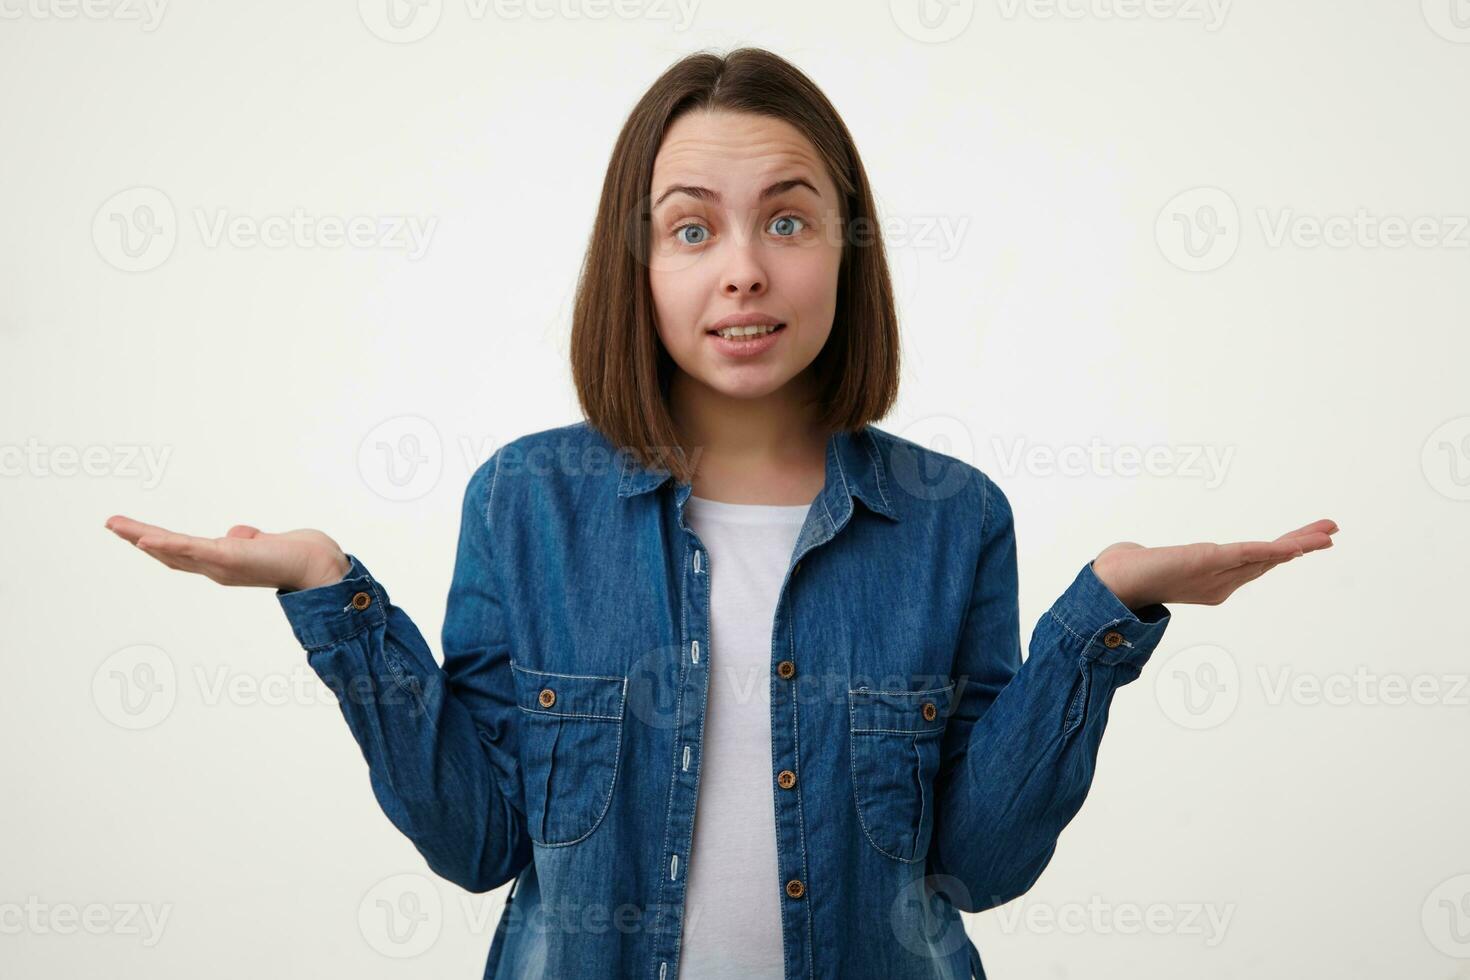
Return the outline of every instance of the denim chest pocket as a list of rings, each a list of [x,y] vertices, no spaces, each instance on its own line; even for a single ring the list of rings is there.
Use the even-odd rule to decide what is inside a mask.
[[[521,722],[519,736],[529,837],[538,844],[554,846],[578,843],[597,828],[609,808],[619,769],[627,679],[619,676],[585,675],[537,671],[512,663]]]
[[[858,689],[848,691],[850,723],[850,756],[854,799],[860,823],[870,843],[880,852],[896,860],[913,863],[922,860],[927,853],[934,821],[934,784],[940,761],[940,739],[951,708],[954,684],[919,691]]]

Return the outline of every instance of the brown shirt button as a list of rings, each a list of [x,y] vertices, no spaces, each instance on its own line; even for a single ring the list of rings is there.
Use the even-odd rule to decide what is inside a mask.
[[[539,692],[538,699],[541,706],[548,708],[554,705],[556,698],[555,691],[549,688],[544,688]]]
[[[1110,631],[1104,635],[1103,640],[1104,644],[1109,648],[1116,648],[1123,640],[1122,635],[1116,631]]]
[[[785,886],[786,895],[794,899],[800,899],[804,893],[804,885],[800,879],[792,879],[787,882]]]
[[[921,709],[923,717],[926,721],[933,721],[937,715],[937,710],[935,705],[930,702],[924,702]]]
[[[352,597],[351,602],[353,608],[360,611],[368,607],[371,602],[371,597],[369,593],[365,592],[358,592]]]
[[[777,673],[783,679],[789,679],[794,676],[796,670],[794,662],[787,660],[781,660],[777,666]]]
[[[794,772],[788,769],[784,769],[778,774],[777,781],[779,786],[784,789],[790,789],[796,784],[796,776]]]

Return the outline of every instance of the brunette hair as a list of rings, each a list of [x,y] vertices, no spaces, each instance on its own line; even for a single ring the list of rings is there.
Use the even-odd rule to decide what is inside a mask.
[[[648,276],[651,221],[651,182],[654,161],[668,127],[684,113],[696,110],[722,110],[760,114],[789,122],[809,139],[823,161],[841,199],[843,245],[832,333],[812,365],[818,393],[817,420],[827,431],[855,431],[887,414],[896,398],[899,378],[899,336],[891,281],[869,183],[853,139],[834,107],[817,86],[794,65],[767,50],[742,46],[722,56],[702,51],[685,57],[666,70],[642,96],[623,125],[612,152],[576,291],[570,349],[573,378],[581,408],[591,426],[644,465],[666,468],[681,481],[692,481],[693,465],[678,438],[668,403],[669,382],[676,367],[658,337]]]

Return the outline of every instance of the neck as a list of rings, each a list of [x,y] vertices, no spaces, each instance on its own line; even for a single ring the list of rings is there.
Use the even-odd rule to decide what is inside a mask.
[[[781,388],[759,398],[736,398],[716,390],[682,372],[676,372],[670,383],[671,413],[682,444],[696,466],[695,492],[718,499],[752,500],[757,494],[767,502],[780,502],[792,495],[799,503],[810,499],[820,487],[829,433],[818,427],[805,373]]]

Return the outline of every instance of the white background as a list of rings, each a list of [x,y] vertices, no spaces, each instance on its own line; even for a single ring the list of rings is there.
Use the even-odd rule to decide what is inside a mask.
[[[1463,608],[1470,519],[1470,192],[1470,8],[1461,0],[1201,4],[952,0],[919,19],[916,5],[765,2],[494,7],[444,0],[395,33],[380,2],[169,3],[156,20],[141,6],[0,0],[0,508],[3,681],[0,685],[0,973],[8,977],[478,977],[504,891],[472,896],[435,877],[376,807],[359,750],[267,590],[232,590],[163,568],[102,528],[113,512],[207,536],[244,521],[271,530],[318,526],[368,563],[437,650],[465,480],[492,449],[517,435],[579,419],[567,364],[570,301],[612,142],[637,97],[670,62],[697,49],[763,45],[794,61],[830,95],[856,138],[888,226],[903,327],[903,395],[882,427],[974,462],[1005,488],[1016,510],[1024,636],[1085,560],[1117,539],[1154,544],[1270,538],[1322,516],[1341,524],[1335,547],[1280,567],[1218,607],[1182,606],[1143,677],[1117,692],[1092,794],[1031,894],[967,921],[993,978],[1470,978],[1470,857],[1464,753],[1470,708]],[[312,221],[409,216],[432,230],[420,255],[391,240],[344,248],[319,235],[277,245],[209,236],[221,216],[248,228],[297,210]],[[421,928],[393,933],[383,914],[407,889],[423,898]],[[121,681],[163,685],[151,718],[128,713]],[[123,250],[118,217],[164,231],[133,257]],[[1119,474],[1110,463],[1131,447],[1157,450],[1155,472]],[[1095,443],[1102,459],[1067,473],[1044,461]],[[1346,228],[1336,245],[1312,242],[1313,224]],[[1383,243],[1418,218],[1420,242]]]

